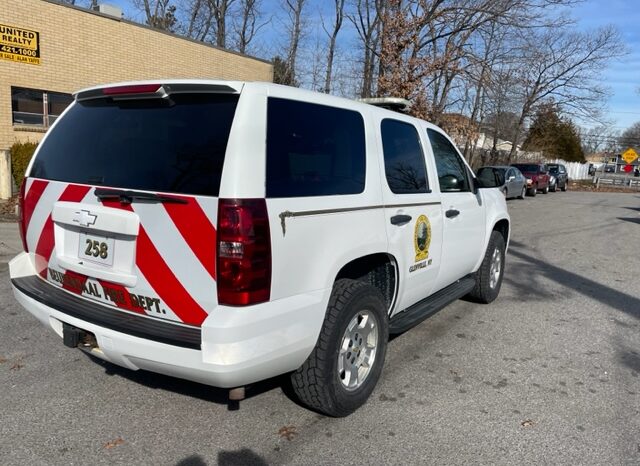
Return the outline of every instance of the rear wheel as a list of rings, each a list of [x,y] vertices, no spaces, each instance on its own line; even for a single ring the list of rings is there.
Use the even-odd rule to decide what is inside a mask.
[[[501,233],[497,231],[492,231],[483,261],[479,269],[476,273],[476,281],[475,288],[469,293],[469,297],[481,303],[489,303],[495,300],[499,293],[504,274],[505,254],[505,240]]]
[[[388,322],[385,302],[380,292],[375,288],[365,283],[353,280],[341,279],[335,283],[321,332],[315,348],[302,366],[291,375],[292,387],[299,400],[310,408],[330,416],[341,417],[349,415],[366,402],[380,377],[384,361],[388,336]]]
[[[523,186],[522,190],[519,196],[517,197],[520,199],[524,199],[527,193],[527,191],[526,186]]]

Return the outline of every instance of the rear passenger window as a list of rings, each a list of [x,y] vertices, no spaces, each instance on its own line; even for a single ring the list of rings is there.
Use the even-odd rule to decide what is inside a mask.
[[[434,155],[440,186],[441,192],[451,192],[470,191],[470,189],[466,167],[457,151],[454,147],[444,135],[434,130],[428,129],[427,131]]]
[[[365,135],[363,118],[358,112],[326,106],[277,98],[269,98],[267,116],[267,176],[266,189],[267,197],[275,198],[356,194],[364,191],[365,183]]]
[[[381,122],[381,132],[383,147],[386,179],[392,192],[398,194],[427,193],[428,189],[424,155],[421,146],[418,132],[413,125],[396,120],[386,119]]]

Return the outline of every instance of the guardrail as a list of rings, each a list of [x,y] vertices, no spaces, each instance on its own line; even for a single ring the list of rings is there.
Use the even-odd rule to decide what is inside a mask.
[[[594,176],[593,182],[598,188],[600,185],[615,186],[640,190],[640,178],[628,176],[617,176],[613,175],[608,177],[602,176]]]

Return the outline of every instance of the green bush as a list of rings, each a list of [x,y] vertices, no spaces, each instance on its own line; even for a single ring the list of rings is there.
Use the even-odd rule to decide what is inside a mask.
[[[38,144],[34,142],[15,142],[10,149],[12,175],[17,187],[19,187],[23,180],[26,169],[36,149]]]

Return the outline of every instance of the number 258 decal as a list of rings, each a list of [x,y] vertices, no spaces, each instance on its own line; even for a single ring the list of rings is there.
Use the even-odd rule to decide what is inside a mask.
[[[91,255],[95,257],[99,257],[105,260],[108,256],[108,244],[105,242],[100,242],[96,240],[86,239],[87,246],[85,250],[85,255]]]

